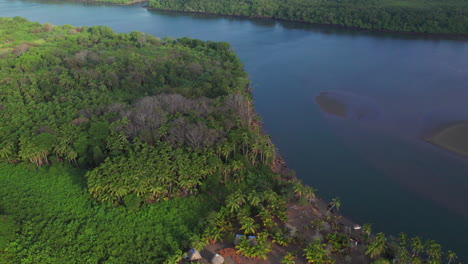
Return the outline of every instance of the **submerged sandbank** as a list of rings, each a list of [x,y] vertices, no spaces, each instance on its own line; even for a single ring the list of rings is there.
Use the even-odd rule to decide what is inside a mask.
[[[322,92],[317,96],[316,96],[315,100],[320,109],[325,113],[343,118],[359,120],[373,120],[377,119],[380,115],[380,109],[377,104],[373,99],[363,96],[355,94],[349,92],[339,91],[325,91],[327,92]]]
[[[468,158],[468,121],[456,121],[458,122],[453,122],[436,127],[434,130],[427,135],[423,137],[423,139],[437,146],[447,150],[458,154]]]
[[[347,109],[346,104],[329,96],[328,97],[328,92],[321,92],[319,96],[316,97],[316,101],[322,111],[326,112],[326,113],[342,117],[347,117]]]

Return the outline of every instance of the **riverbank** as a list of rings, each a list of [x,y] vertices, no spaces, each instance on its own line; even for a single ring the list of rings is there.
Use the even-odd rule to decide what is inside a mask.
[[[123,1],[115,0],[64,0],[67,2],[86,3],[106,4],[110,5],[123,6],[127,6],[140,3],[146,3],[149,1],[147,0],[135,0],[131,1],[121,0]],[[62,2],[64,1],[60,1],[58,2]]]
[[[468,158],[468,121],[459,121],[441,125],[435,128],[429,133],[422,138],[429,143],[438,147],[457,154],[466,158]]]
[[[413,31],[406,31],[382,29],[358,27],[352,26],[346,26],[338,24],[328,23],[315,23],[302,20],[286,19],[273,16],[260,16],[238,15],[212,12],[194,11],[187,11],[174,9],[156,8],[148,6],[149,0],[136,0],[128,2],[121,2],[117,0],[65,0],[71,2],[97,3],[126,6],[141,3],[141,4],[146,3],[142,7],[148,10],[151,10],[163,12],[190,14],[197,14],[215,16],[223,16],[236,18],[269,20],[283,22],[290,22],[302,24],[340,29],[346,29],[363,31],[400,34],[412,36],[417,36],[440,37],[446,39],[468,39],[468,34],[440,33],[421,32]]]
[[[283,22],[290,22],[310,25],[323,27],[327,27],[339,29],[346,29],[364,31],[372,32],[391,33],[401,34],[405,35],[414,36],[418,36],[439,37],[449,39],[468,39],[468,34],[439,33],[432,33],[411,31],[407,31],[391,30],[370,28],[366,28],[350,26],[346,26],[335,24],[314,23],[301,20],[293,20],[275,17],[276,16],[259,16],[237,15],[228,14],[211,12],[193,11],[185,11],[172,9],[154,8],[146,5],[142,7],[149,10],[164,12],[175,13],[190,14],[194,14],[214,16],[223,16],[236,18],[251,19],[256,19],[269,20]]]

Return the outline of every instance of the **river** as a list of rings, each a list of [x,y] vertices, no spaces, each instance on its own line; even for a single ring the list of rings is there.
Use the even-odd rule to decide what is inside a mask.
[[[66,2],[0,0],[0,16],[21,16],[33,21],[79,26],[106,25],[118,32],[142,31],[158,36],[189,37],[207,40],[230,42],[234,50],[243,62],[251,78],[257,111],[263,119],[265,127],[289,165],[303,181],[317,189],[319,196],[328,199],[338,196],[342,199],[342,213],[360,223],[372,223],[375,230],[395,235],[400,231],[437,240],[446,249],[451,249],[468,260],[468,161],[425,142],[420,137],[436,125],[449,121],[468,120],[468,41],[464,40],[340,29],[294,23],[151,11],[141,8],[142,4],[123,6]],[[346,105],[349,112],[345,117],[329,113],[318,103],[317,98],[323,92]]]

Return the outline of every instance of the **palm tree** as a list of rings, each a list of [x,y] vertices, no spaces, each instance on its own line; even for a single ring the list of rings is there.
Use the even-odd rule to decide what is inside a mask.
[[[400,233],[399,236],[399,245],[402,247],[406,248],[407,246],[407,235],[404,233]]]
[[[413,258],[412,256],[410,263],[413,264],[423,264],[423,262],[419,256],[414,256]]]
[[[195,237],[192,237],[191,247],[198,251],[200,251],[204,248],[207,243],[207,239],[205,237],[201,237],[197,235],[193,236]]]
[[[400,263],[406,263],[410,262],[411,259],[410,258],[407,247],[407,235],[403,233],[400,233],[399,236],[399,242],[397,252],[397,256]]]
[[[258,206],[261,201],[262,201],[258,193],[254,191],[252,192],[248,195],[247,199],[250,205],[254,206]]]
[[[231,173],[234,172],[238,171],[242,169],[243,169],[244,165],[242,162],[243,161],[237,160],[233,160],[230,164]]]
[[[232,213],[237,212],[246,201],[245,196],[240,192],[236,192],[228,197],[226,201],[226,206],[230,211]]]
[[[369,242],[372,231],[372,225],[370,224],[364,224],[362,228],[362,231],[365,236],[365,240],[367,244]]]
[[[447,255],[448,259],[448,264],[449,264],[453,261],[457,261],[455,260],[458,259],[458,257],[453,251],[449,250],[448,251]]]
[[[299,198],[303,196],[304,194],[304,190],[303,186],[300,182],[296,182],[295,184],[294,182],[293,189],[294,192],[296,197]]]
[[[11,160],[11,158],[16,151],[15,150],[15,146],[13,142],[7,142],[3,148],[0,148],[0,160]]]
[[[306,259],[308,264],[309,263],[323,263],[321,264],[330,263],[334,263],[334,261],[329,257],[328,256],[326,249],[324,248],[326,245],[320,243],[320,240],[316,239],[307,246],[304,250],[304,256]]]
[[[335,206],[338,211],[341,205],[341,202],[339,197],[335,197],[337,198],[333,198],[331,203],[331,207],[328,209],[327,213],[331,211]]]
[[[418,256],[420,252],[422,252],[424,249],[424,245],[422,243],[421,239],[418,237],[414,237],[413,239],[412,237],[411,244],[412,250],[413,252],[412,257]]]
[[[378,233],[374,241],[368,245],[367,249],[365,253],[371,257],[371,258],[375,258],[382,254],[385,251],[386,247],[386,239],[384,233]]]
[[[305,186],[304,189],[304,197],[310,202],[312,202],[315,198],[315,189],[309,186]],[[339,206],[336,207],[339,208]]]
[[[255,234],[257,229],[257,225],[255,224],[255,220],[249,217],[242,217],[241,221],[240,219],[241,228],[239,229],[244,230],[245,234]]]
[[[212,244],[219,240],[223,237],[223,232],[221,229],[216,226],[212,225],[206,229],[203,235],[203,237],[209,240]],[[207,240],[203,240],[204,243]],[[198,249],[194,247],[195,249],[200,250]],[[205,245],[207,244],[206,242]]]
[[[292,252],[288,252],[290,253],[287,253],[281,261],[282,264],[294,264],[296,263],[295,260],[297,256]]]
[[[276,224],[274,221],[274,217],[267,209],[261,208],[260,213],[259,211],[259,216],[262,221],[263,226],[266,228],[271,228],[275,226]]]
[[[426,244],[426,253],[428,256],[429,257],[428,262],[430,264],[440,264],[441,262],[442,255],[441,246],[434,241],[432,240],[428,240]]]
[[[231,198],[226,201],[226,206],[229,210],[232,213],[237,212],[240,208],[241,207],[235,200],[230,197],[228,198]]]

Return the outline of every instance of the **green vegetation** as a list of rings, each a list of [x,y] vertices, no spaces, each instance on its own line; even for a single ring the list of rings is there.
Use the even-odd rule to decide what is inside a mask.
[[[0,123],[0,263],[177,263],[190,246],[199,250],[209,243],[231,240],[233,234],[243,234],[235,249],[248,258],[266,259],[274,244],[283,247],[294,246],[298,251],[284,257],[283,263],[293,263],[295,258],[302,258],[310,263],[332,263],[350,252],[349,235],[331,210],[326,211],[309,225],[316,234],[311,243],[288,226],[287,203],[309,205],[316,202],[314,189],[303,185],[292,176],[274,173],[275,150],[268,137],[262,131],[248,91],[248,79],[242,65],[227,43],[206,42],[185,38],[175,40],[170,38],[159,39],[143,33],[118,34],[106,27],[82,27],[43,25],[16,18],[0,18]],[[385,238],[382,233],[373,238],[369,225],[366,229],[367,254],[378,262],[387,259],[417,258],[430,263],[440,263],[444,258],[440,246],[431,241],[424,243],[418,238],[396,242]],[[331,207],[338,209],[342,203],[336,197]],[[455,261],[456,255],[449,251],[447,261]]]
[[[248,80],[242,65],[227,43],[204,42],[185,38],[176,40],[169,38],[159,39],[143,33],[117,34],[106,27],[82,27],[42,25],[17,17],[0,19],[1,44],[0,77],[0,116],[3,121],[0,127],[1,195],[0,204],[2,221],[0,227],[2,234],[0,263],[74,263],[80,258],[92,263],[160,263],[181,258],[181,252],[192,245],[197,247],[223,238],[231,232],[260,235],[256,249],[264,248],[262,253],[251,252],[252,256],[264,257],[269,250],[268,236],[281,235],[280,225],[286,221],[285,199],[277,193],[291,184],[272,173],[270,166],[274,158],[274,147],[262,132],[248,93]]]
[[[443,1],[435,0],[337,0],[288,0],[284,1],[276,0],[224,0],[220,1],[214,0],[149,0],[148,6],[156,9],[192,12],[214,13],[228,15],[256,17],[263,17],[322,24],[328,24],[368,29],[445,34],[468,34],[468,2],[464,0],[447,0]]]
[[[326,244],[321,244],[320,240],[314,240],[313,242],[309,243],[309,244],[304,250],[304,256],[306,259],[308,264],[309,263],[323,263],[325,264],[330,263],[334,263],[334,260],[329,257],[325,247],[326,247]]]
[[[144,207],[137,211],[130,212],[124,207],[115,207],[106,203],[100,204],[93,203],[82,184],[85,171],[72,168],[67,164],[40,168],[35,168],[24,164],[20,165],[0,164],[0,202],[3,214],[15,221],[21,228],[6,247],[2,244],[3,253],[0,250],[0,263],[7,263],[117,263],[162,263],[173,255],[181,256],[181,248],[187,247],[191,236],[199,232],[201,227],[198,219],[209,211],[210,199],[202,196],[178,198]]]
[[[117,34],[106,27],[82,27],[43,25],[16,18],[0,18],[1,59],[0,64],[0,116],[3,121],[0,127],[1,195],[0,205],[2,217],[0,232],[7,234],[0,242],[5,252],[0,255],[0,262],[51,263],[73,263],[82,258],[93,263],[160,263],[189,246],[193,237],[203,231],[201,219],[224,204],[227,195],[235,190],[245,193],[256,192],[256,185],[263,184],[259,190],[275,189],[275,179],[267,166],[274,159],[274,149],[267,136],[262,134],[256,120],[247,90],[248,80],[242,65],[226,43],[205,42],[184,38],[176,40],[168,38],[162,40],[143,33]],[[20,226],[16,238],[11,240],[15,225]],[[205,233],[211,238],[217,238],[209,229]],[[244,209],[244,217],[249,217],[248,209]],[[228,207],[235,213],[235,204]],[[205,200],[206,194],[211,195],[209,201]],[[226,187],[218,186],[221,180]]]

